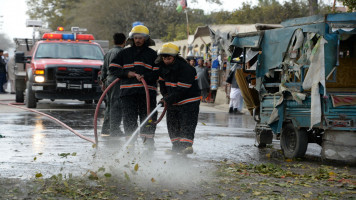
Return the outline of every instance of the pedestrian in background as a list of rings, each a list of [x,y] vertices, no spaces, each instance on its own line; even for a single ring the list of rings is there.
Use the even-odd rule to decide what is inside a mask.
[[[0,50],[0,94],[6,93],[4,89],[4,85],[7,81],[7,77],[6,77],[7,75],[6,68],[6,64],[3,54],[4,52],[1,48]]]
[[[209,76],[208,69],[204,66],[204,62],[202,58],[199,58],[198,61],[198,66],[195,67],[197,74],[197,79],[199,87],[201,91],[202,98],[202,102],[206,102],[206,98],[207,98],[210,86],[209,80]]]
[[[241,68],[241,66],[240,65],[236,63],[231,69],[226,81],[228,83],[226,86],[226,87],[230,87],[230,91],[229,96],[230,100],[229,109],[229,113],[234,114],[242,114],[242,110],[243,100],[242,96],[241,91],[238,85],[235,77],[236,69]]]
[[[123,50],[114,58],[109,67],[109,74],[121,79],[120,94],[122,106],[124,131],[126,135],[131,135],[138,128],[137,120],[139,117],[140,122],[143,122],[147,116],[147,105],[145,89],[143,84],[140,78],[144,78],[148,86],[149,91],[150,105],[151,110],[154,110],[156,106],[157,87],[158,77],[158,68],[155,63],[157,56],[157,52],[148,47],[155,45],[154,41],[150,37],[149,30],[146,26],[138,25],[133,27],[129,35],[127,43],[131,45],[130,47]],[[142,126],[140,135],[148,149],[149,150],[154,150],[154,137],[156,126],[153,124],[147,124]],[[157,112],[151,117],[154,122],[157,118]]]
[[[189,62],[189,65],[193,67],[197,66],[196,65],[196,62],[194,58],[191,58]]]
[[[106,135],[117,136],[124,135],[120,127],[122,119],[122,110],[120,96],[120,80],[108,91],[106,95],[104,119],[101,132],[102,135]],[[100,79],[105,88],[109,86],[117,77],[108,74],[109,66],[113,59],[117,56],[119,52],[123,50],[125,46],[126,36],[122,33],[114,33],[113,38],[115,47],[111,49],[105,54],[104,58],[104,62],[101,71]]]
[[[10,92],[11,94],[15,94],[15,69],[16,65],[15,60],[15,56],[12,56],[7,63],[7,71],[8,83],[10,87]]]
[[[201,96],[200,95],[200,91],[196,77],[197,74],[195,69],[190,66],[179,54],[179,50],[178,46],[172,43],[165,43],[158,52],[159,57],[156,62],[159,64],[159,77],[160,91],[163,96],[162,102],[167,105],[167,116],[166,114],[168,131],[172,144],[172,151],[175,152],[185,154],[190,154],[194,152],[192,147],[196,128],[198,120],[199,108]]]

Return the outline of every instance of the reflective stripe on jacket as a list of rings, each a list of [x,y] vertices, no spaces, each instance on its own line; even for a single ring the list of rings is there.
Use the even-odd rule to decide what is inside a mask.
[[[189,65],[184,59],[180,57],[176,57],[174,63],[168,66],[161,62],[160,61],[159,78],[160,90],[163,96],[165,101],[170,105],[181,105],[201,100],[200,90],[197,81],[196,75],[196,70]]]
[[[157,86],[158,74],[159,67],[154,63],[157,57],[157,53],[152,49],[147,46],[141,47],[132,46],[121,51],[113,60],[110,64],[109,69],[109,74],[112,74],[121,80],[121,87],[120,85],[121,92],[121,96],[124,96],[138,94],[145,94],[145,92],[143,84],[135,78],[128,78],[127,75],[131,71],[144,76],[144,80],[145,80],[148,86],[151,95],[156,95]]]

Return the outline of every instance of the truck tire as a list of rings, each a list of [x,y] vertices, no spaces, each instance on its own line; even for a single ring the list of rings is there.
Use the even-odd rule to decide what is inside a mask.
[[[285,123],[282,128],[281,140],[280,142],[283,153],[286,158],[297,158],[304,157],[305,154],[307,149],[308,143],[308,137],[307,133],[305,129],[296,129],[292,123]]]
[[[25,103],[27,108],[36,108],[37,104],[37,99],[36,101],[34,90],[33,92],[32,87],[30,83],[28,81],[26,85],[27,86],[26,88]]]
[[[259,129],[255,131],[256,133],[256,141],[258,145],[258,148],[265,148],[267,144],[271,144],[273,139],[273,134],[271,130],[263,130]]]
[[[16,95],[15,93],[16,97],[15,95],[16,101],[18,103],[24,103],[24,91],[20,90],[16,90]]]

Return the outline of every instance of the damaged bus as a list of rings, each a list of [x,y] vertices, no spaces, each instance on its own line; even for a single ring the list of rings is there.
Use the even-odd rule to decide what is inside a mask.
[[[273,135],[279,140],[285,158],[297,158],[305,155],[309,143],[316,143],[322,146],[321,154],[322,158],[356,163],[356,12],[312,16],[287,20],[281,23],[282,28],[238,34],[233,39],[230,48],[234,57],[240,57],[240,63],[243,67],[235,75],[247,107],[257,123],[255,128],[256,138],[260,148],[272,143]],[[245,74],[250,73],[254,80],[248,79]]]

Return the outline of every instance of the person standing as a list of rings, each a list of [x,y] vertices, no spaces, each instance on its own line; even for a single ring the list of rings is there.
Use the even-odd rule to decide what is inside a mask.
[[[104,119],[101,132],[102,135],[106,135],[108,134],[112,136],[116,136],[123,135],[123,133],[120,128],[121,123],[122,119],[122,111],[120,97],[120,80],[108,91],[106,95]],[[125,46],[126,36],[122,33],[114,33],[113,38],[115,47],[111,49],[105,54],[104,58],[104,62],[101,71],[100,79],[106,89],[116,78],[112,75],[108,75],[109,66],[112,61],[117,55],[121,51],[123,50]]]
[[[150,37],[148,28],[143,25],[138,25],[133,27],[126,42],[132,46],[123,50],[115,57],[109,66],[109,75],[112,75],[116,78],[120,78],[121,82],[120,90],[121,104],[122,102],[123,122],[125,135],[131,135],[138,126],[137,122],[138,116],[141,123],[147,116],[147,111],[146,107],[147,105],[145,89],[143,84],[140,78],[144,78],[148,86],[150,106],[152,111],[156,106],[158,71],[159,68],[154,64],[157,57],[157,52],[148,47],[155,44],[153,40]],[[150,150],[154,150],[154,137],[156,126],[153,124],[147,124],[142,126],[140,135],[144,142]],[[154,122],[157,118],[157,112],[151,117]]]
[[[208,95],[209,87],[210,89],[209,76],[208,69],[204,66],[204,62],[203,59],[200,58],[198,61],[198,66],[195,67],[197,74],[197,78],[199,87],[201,91],[202,99],[203,102],[206,102],[206,99]]]
[[[158,52],[159,57],[156,62],[159,64],[159,81],[161,94],[164,96],[161,102],[167,105],[167,125],[168,131],[172,144],[172,151],[184,154],[190,154],[194,152],[192,147],[196,128],[198,120],[199,108],[201,98],[197,78],[197,71],[189,65],[179,54],[179,50],[178,46],[172,43],[165,43]]]
[[[4,51],[1,48],[0,51],[0,94],[6,93],[4,89],[4,84],[7,82],[6,79],[7,81],[6,72],[7,74],[6,69],[6,64],[3,54]]]
[[[226,81],[228,84],[227,83],[226,87],[231,87],[229,96],[230,100],[229,109],[229,113],[238,114],[242,114],[242,105],[243,101],[242,97],[241,90],[240,90],[235,77],[236,69],[240,67],[240,65],[236,64],[231,68],[231,70]]]
[[[189,61],[189,65],[193,67],[195,67],[196,63],[194,58],[191,58]]]
[[[7,73],[8,81],[10,85],[10,92],[11,94],[15,94],[15,69],[16,65],[15,60],[15,56],[12,56],[7,63]]]

